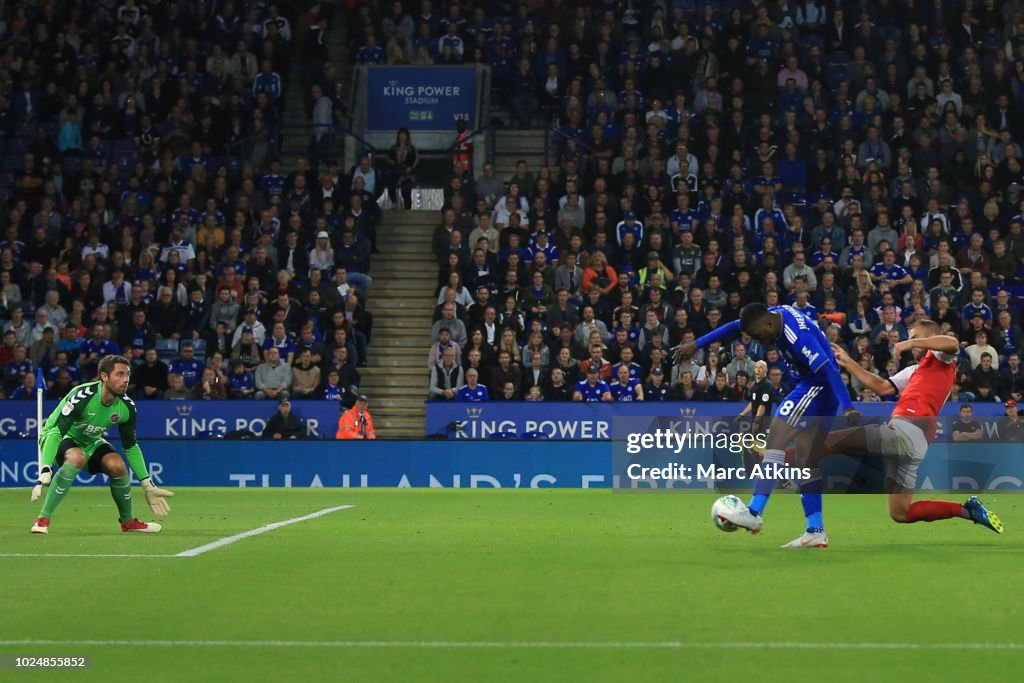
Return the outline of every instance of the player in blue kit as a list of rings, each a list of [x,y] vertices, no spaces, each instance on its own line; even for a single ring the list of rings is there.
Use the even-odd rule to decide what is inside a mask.
[[[612,397],[609,385],[604,381],[600,379],[599,368],[595,362],[588,366],[586,378],[577,382],[574,390],[573,397],[573,401],[592,402],[611,401]]]
[[[820,329],[792,306],[769,307],[753,302],[742,309],[740,318],[678,348],[676,362],[692,355],[700,348],[737,336],[742,331],[765,345],[774,344],[791,368],[796,386],[774,409],[763,460],[763,466],[785,467],[785,448],[795,440],[796,466],[810,468],[811,478],[800,482],[801,498],[807,522],[805,534],[782,547],[800,548],[827,547],[829,538],[825,535],[822,513],[822,477],[815,463],[828,429],[807,428],[806,418],[831,418],[840,407],[851,424],[859,422],[859,414],[854,410],[829,343]],[[761,532],[763,524],[762,516],[770,495],[779,480],[768,477],[754,480],[754,493],[748,506],[735,511],[727,521],[755,533]]]

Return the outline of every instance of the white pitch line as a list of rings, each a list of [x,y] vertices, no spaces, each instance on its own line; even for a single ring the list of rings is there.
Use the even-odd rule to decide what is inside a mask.
[[[338,511],[352,508],[354,505],[344,505],[324,509],[307,515],[270,524],[244,532],[223,538],[210,543],[174,554],[86,554],[64,553],[0,553],[0,558],[126,558],[180,558],[195,557],[247,538],[262,534],[285,526],[317,518]]]
[[[41,557],[54,558],[66,557],[71,558],[165,558],[174,557],[173,555],[161,554],[75,554],[53,553],[0,553],[0,558],[11,558],[16,557],[39,558]]]
[[[262,526],[258,528],[223,538],[213,542],[194,548],[177,553],[172,557],[194,557],[223,547],[244,539],[259,535],[286,526],[317,518],[334,512],[352,508],[352,505],[344,505],[324,509],[307,515]]]
[[[1024,651],[1024,643],[895,643],[873,642],[767,642],[597,641],[338,641],[224,640],[27,640],[0,640],[0,647],[21,646],[176,647],[370,649],[518,649],[697,650],[910,650],[933,651]]]

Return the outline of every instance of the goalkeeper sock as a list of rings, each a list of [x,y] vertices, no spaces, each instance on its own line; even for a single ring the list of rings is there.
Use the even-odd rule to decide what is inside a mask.
[[[59,470],[55,474],[48,490],[40,516],[41,518],[50,519],[54,511],[70,490],[75,478],[81,470],[66,461]]]
[[[807,522],[807,532],[818,532],[823,531],[822,501],[823,482],[820,469],[814,467],[811,471],[811,477],[800,484],[801,500]]]
[[[761,515],[778,480],[773,477],[761,477],[754,480],[753,495],[748,507],[754,514]],[[770,449],[765,451],[762,461],[762,470],[785,466],[785,452],[778,449]]]
[[[119,511],[119,521],[123,523],[133,519],[132,504],[131,478],[129,474],[119,477],[112,477],[110,480],[110,488],[111,494]]]
[[[908,510],[904,523],[927,522],[955,518],[970,518],[960,503],[934,500],[922,500],[913,503]]]

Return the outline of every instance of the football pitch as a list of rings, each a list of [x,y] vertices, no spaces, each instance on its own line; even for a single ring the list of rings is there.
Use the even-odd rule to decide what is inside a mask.
[[[107,488],[75,489],[56,514],[48,537],[27,533],[37,509],[24,489],[0,491],[0,574],[4,579],[4,609],[0,610],[0,653],[27,655],[91,656],[90,670],[0,674],[4,680],[159,681],[630,681],[634,680],[753,681],[1019,681],[1024,663],[1024,508],[1018,495],[990,495],[982,499],[1003,518],[1008,533],[1000,536],[962,520],[910,525],[892,524],[881,496],[826,496],[824,512],[833,547],[825,550],[781,550],[803,527],[798,495],[778,494],[770,503],[764,534],[721,533],[708,521],[712,494],[629,494],[598,490],[178,489],[163,534],[122,535]],[[145,521],[149,509],[136,488],[136,510]]]

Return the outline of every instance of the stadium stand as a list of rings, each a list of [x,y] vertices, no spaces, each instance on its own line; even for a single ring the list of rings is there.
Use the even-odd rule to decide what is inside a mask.
[[[338,162],[346,103],[341,71],[348,60],[344,31],[347,12],[331,3],[169,3],[126,0],[119,2],[8,3],[0,11],[0,34],[7,56],[0,65],[0,133],[3,149],[0,184],[5,210],[0,248],[4,284],[0,312],[6,336],[0,353],[5,397],[29,399],[36,366],[44,369],[49,398],[57,398],[91,373],[97,355],[121,351],[139,364],[131,392],[138,398],[159,398],[180,379],[185,392],[194,391],[208,365],[227,391],[197,391],[188,398],[252,397],[245,383],[266,374],[265,352],[272,348],[301,370],[292,389],[304,397],[354,402],[360,372],[371,356],[372,316],[366,308],[371,286],[369,271],[379,213],[373,199]],[[319,253],[331,256],[312,276],[308,261]],[[327,383],[331,367],[349,383]]]
[[[195,3],[118,0],[111,2],[6,3],[0,10],[0,187],[5,207],[0,248],[3,396],[28,399],[35,367],[44,368],[50,397],[88,376],[96,354],[118,349],[138,360],[136,396],[155,399],[180,375],[185,392],[210,364],[232,399],[257,395],[255,373],[271,346],[303,368],[293,391],[349,403],[360,389],[375,394],[381,434],[422,416],[424,330],[431,325],[431,365],[454,343],[463,378],[471,366],[490,397],[569,399],[592,359],[612,378],[623,362],[651,396],[672,400],[745,400],[753,383],[751,361],[765,360],[777,391],[788,386],[788,368],[775,351],[743,339],[742,350],[716,348],[673,368],[670,347],[733,319],[749,301],[795,304],[882,377],[909,361],[890,354],[891,342],[919,317],[934,317],[961,340],[965,352],[954,400],[993,401],[1023,398],[1018,366],[1024,286],[1024,227],[1021,216],[1024,7],[1015,2],[973,4],[936,11],[902,3],[575,2]],[[376,151],[345,168],[348,65],[475,64],[490,66],[492,115],[481,138],[501,152],[477,169],[458,145],[436,174],[412,136]],[[426,187],[444,192],[442,214],[410,210]],[[479,400],[482,392],[454,392],[449,400]],[[857,400],[877,399],[851,385]]]
[[[469,16],[456,6],[406,17],[397,2],[384,26],[413,25],[412,63],[482,62],[492,66],[495,102],[515,129],[547,127],[556,148],[541,168],[526,157],[496,183],[490,172],[462,179],[461,200],[449,192],[432,241],[439,268],[429,361],[431,400],[471,401],[536,399],[569,400],[592,362],[600,364],[600,379],[613,380],[622,364],[644,387],[647,400],[746,401],[755,382],[754,361],[767,361],[765,380],[782,393],[791,379],[779,352],[745,338],[731,348],[714,347],[674,367],[667,349],[736,318],[740,307],[751,301],[796,305],[870,371],[886,377],[912,361],[891,356],[892,345],[917,318],[933,317],[962,342],[963,358],[953,401],[1020,401],[1021,305],[1024,301],[1024,239],[1020,202],[1024,32],[1024,9],[1017,3],[985,3],[932,11],[903,3],[702,3],[654,1],[599,4],[560,2],[488,7]],[[472,368],[487,391],[447,391],[449,383]],[[848,389],[859,402],[880,400],[854,383]],[[604,399],[637,400],[628,383]],[[450,347],[461,372],[451,371],[443,358]],[[389,46],[380,59],[399,59]]]

